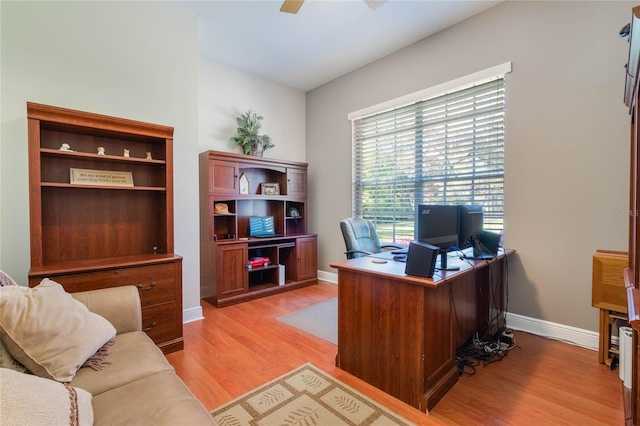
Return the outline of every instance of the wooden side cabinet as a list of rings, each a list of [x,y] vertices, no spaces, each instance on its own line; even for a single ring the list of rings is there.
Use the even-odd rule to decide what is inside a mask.
[[[164,126],[34,103],[27,103],[30,206],[30,233],[31,267],[29,271],[29,285],[34,286],[47,277],[60,283],[69,292],[135,284],[141,296],[144,329],[165,353],[183,348],[182,320],[182,258],[174,252],[173,177],[173,128]]]
[[[297,280],[302,281],[316,278],[317,274],[317,241],[316,237],[307,237],[303,238],[299,238],[296,243],[297,261]]]
[[[612,344],[612,329],[617,319],[625,325],[628,321],[626,295],[623,273],[624,269],[628,267],[628,252],[597,250],[593,256],[592,265],[592,306],[599,309],[599,362],[605,364],[610,368],[614,367],[614,359],[619,357],[619,345]]]
[[[307,164],[213,151],[207,151],[200,154],[201,297],[218,308],[248,300],[317,283],[317,235],[307,233]],[[253,238],[248,230],[251,216],[272,216],[277,236],[265,238]],[[248,260],[259,257],[269,257],[269,264],[248,267]],[[242,175],[248,183],[247,190],[241,191],[239,184]],[[276,193],[263,191],[264,184],[279,188]]]
[[[234,162],[222,161],[217,161],[213,160],[210,164],[211,171],[210,175],[211,179],[210,188],[211,193],[218,194],[229,194],[234,195],[238,193],[238,181],[239,175],[238,168],[238,164]]]
[[[307,173],[305,168],[301,168],[289,167],[287,170],[287,195],[294,196],[301,196],[306,197],[307,190],[306,192]]]
[[[30,270],[29,282],[30,288],[38,285],[42,279],[48,278],[61,284],[67,292],[78,292],[127,285],[135,285],[138,289],[141,301],[142,315],[142,328],[166,354],[183,348],[182,327],[182,258],[178,256],[169,256],[163,259],[158,258],[151,262],[147,261],[119,264],[115,261],[106,268],[81,268],[76,272],[51,271],[47,269],[40,271],[38,267]]]
[[[227,298],[235,295],[247,293],[248,287],[248,276],[246,272],[246,268],[248,257],[247,244],[242,243],[236,244],[221,245],[217,250],[217,259],[215,263],[217,270],[215,275],[217,283],[220,283],[217,294],[219,298]]]

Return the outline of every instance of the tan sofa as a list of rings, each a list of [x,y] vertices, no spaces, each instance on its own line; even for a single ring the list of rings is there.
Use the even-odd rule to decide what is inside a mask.
[[[126,425],[130,424],[151,425],[216,425],[211,415],[180,379],[161,351],[141,329],[141,311],[138,291],[133,285],[72,294],[74,298],[87,306],[89,310],[106,318],[116,329],[116,338],[102,369],[98,371],[88,367],[81,368],[70,383],[71,386],[86,390],[92,394],[92,405],[95,425]]]

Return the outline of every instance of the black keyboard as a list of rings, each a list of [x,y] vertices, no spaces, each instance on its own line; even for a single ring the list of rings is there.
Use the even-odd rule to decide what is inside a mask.
[[[391,254],[398,255],[406,255],[408,253],[408,249],[401,249],[399,250],[395,250],[391,251]]]
[[[264,234],[259,234],[251,235],[251,237],[256,238],[266,238],[281,237],[285,235],[281,234],[271,233],[268,233]]]

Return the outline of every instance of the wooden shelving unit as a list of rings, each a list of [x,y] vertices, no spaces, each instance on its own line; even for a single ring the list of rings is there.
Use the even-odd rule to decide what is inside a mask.
[[[201,282],[201,296],[216,307],[220,307],[292,289],[317,283],[317,235],[307,233],[306,203],[307,199],[307,164],[213,151],[207,151],[200,154]],[[249,220],[250,216],[273,216],[276,233],[282,236],[270,238],[249,238]],[[266,267],[247,268],[248,259],[255,257],[269,257],[271,264]],[[260,187],[265,183],[278,184],[279,194],[263,195]],[[240,193],[239,179],[244,174],[249,183],[249,190],[245,193]],[[228,214],[215,213],[215,204],[226,203]],[[291,208],[295,208],[300,215],[290,216]]]
[[[627,304],[628,318],[633,330],[632,369],[632,389],[623,386],[626,424],[640,425],[640,350],[639,346],[640,320],[640,252],[638,248],[640,244],[640,217],[638,213],[640,209],[640,129],[638,123],[640,116],[639,87],[640,79],[640,6],[632,8],[630,26],[628,60],[626,66],[624,101],[629,110],[631,119],[630,146],[629,242],[628,259],[628,268],[624,270],[624,279],[627,292]]]
[[[183,349],[182,324],[182,257],[174,253],[173,200],[173,128],[157,125],[34,103],[27,103],[29,162],[31,267],[29,273],[29,285],[33,287],[46,277],[60,283],[67,291],[71,292],[125,285],[136,285],[140,291],[144,329],[165,353]],[[108,173],[131,173],[134,186],[115,186],[99,179],[93,184],[72,183],[70,169],[95,170]],[[98,146],[105,148],[105,155],[98,155]],[[62,144],[68,144],[71,150],[60,150]],[[129,157],[124,156],[125,149],[129,151]]]

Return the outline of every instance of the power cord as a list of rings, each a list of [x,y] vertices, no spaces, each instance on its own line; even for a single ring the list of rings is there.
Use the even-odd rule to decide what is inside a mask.
[[[473,365],[475,372],[475,367],[482,362],[484,367],[494,362],[501,361],[514,348],[518,347],[515,341],[515,336],[512,330],[508,329],[502,333],[497,341],[493,342],[486,342],[479,339],[477,334],[461,348],[457,351],[456,362],[458,367],[459,375],[466,373],[463,366]],[[470,358],[476,359],[474,362]]]
[[[456,351],[456,356],[455,360],[459,376],[466,375],[470,376],[476,374],[476,368],[482,361],[484,366],[488,365],[494,362],[500,361],[507,355],[509,351],[517,347],[515,336],[512,329],[507,329],[491,342],[486,342],[479,339],[477,331],[472,339]],[[502,275],[502,279],[505,290],[505,308],[503,312],[497,309],[498,305],[498,297],[495,280],[491,266],[490,265],[488,270],[489,292],[489,299],[492,303],[497,315],[488,317],[488,328],[491,329],[491,324],[495,320],[498,327],[500,326],[500,312],[503,316],[502,320],[506,326],[506,315],[509,298],[508,275],[508,263],[506,249],[502,260],[504,263],[504,271]],[[461,329],[452,290],[450,287],[450,297],[458,330],[461,332]],[[460,255],[459,258],[467,262],[476,273],[478,270],[474,262],[467,258],[461,249],[456,248]],[[482,297],[482,289],[478,287],[476,289]],[[490,259],[482,259],[488,264]]]
[[[460,349],[457,352],[456,360],[455,360],[458,370],[458,376],[466,375],[471,376],[476,373],[476,368],[479,364],[479,361],[470,359],[466,356],[464,354]]]

